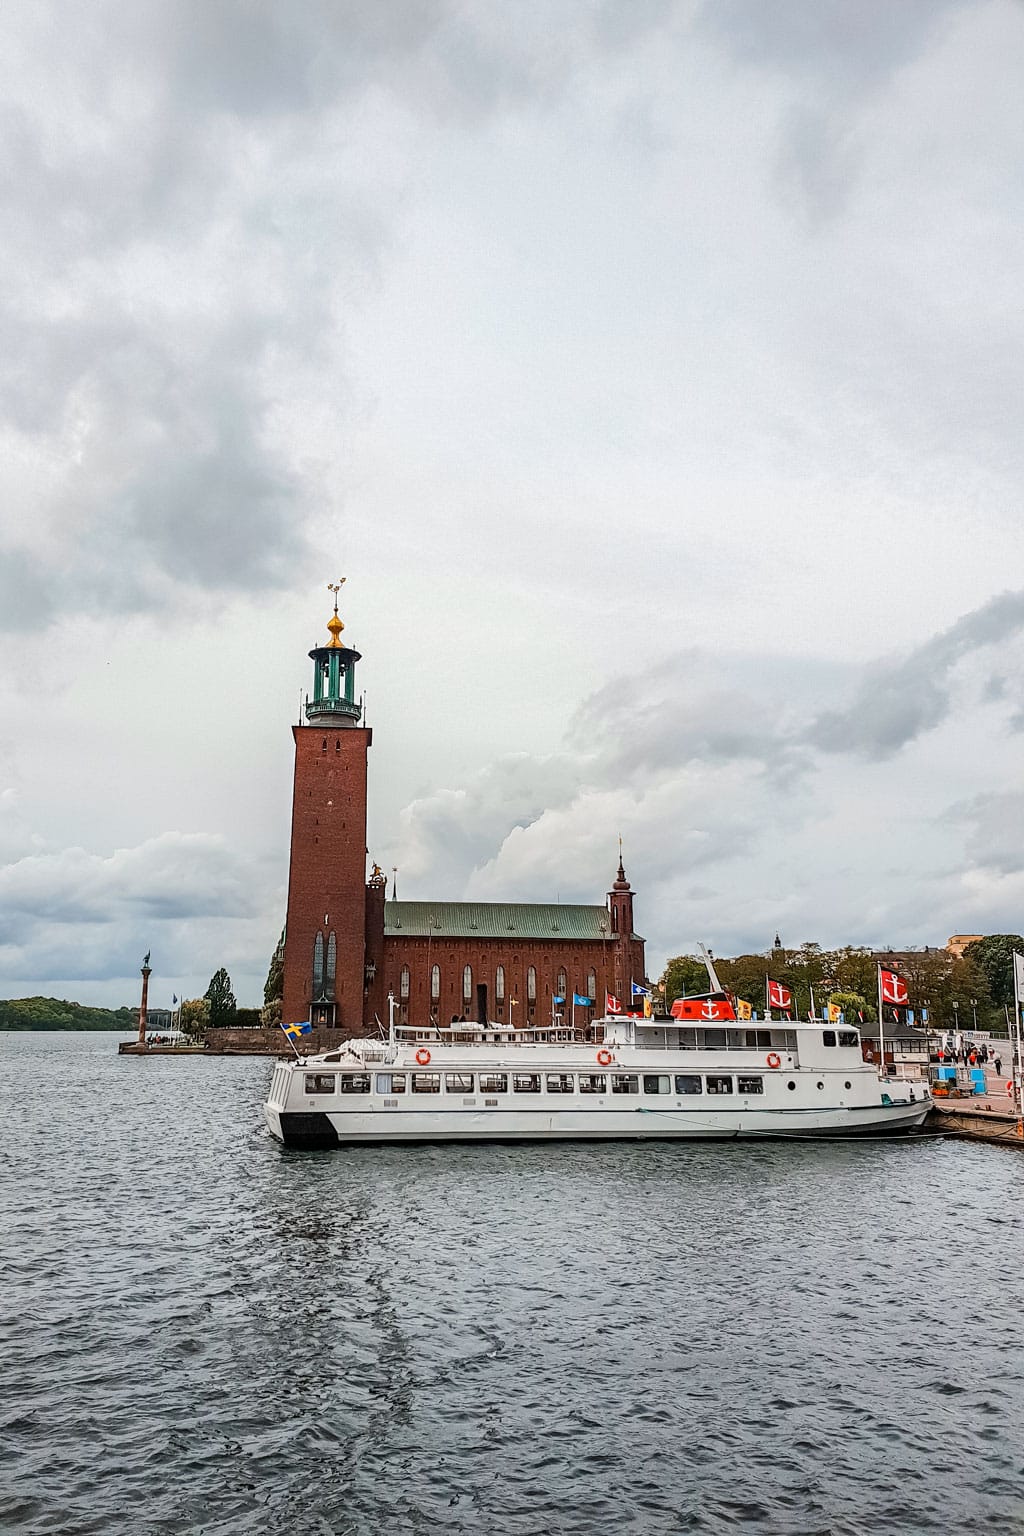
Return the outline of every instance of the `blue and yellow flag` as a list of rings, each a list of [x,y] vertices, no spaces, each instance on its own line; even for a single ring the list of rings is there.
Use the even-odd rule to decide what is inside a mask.
[[[282,1023],[280,1026],[285,1034],[292,1038],[295,1038],[312,1032],[312,1025],[309,1021],[286,1024]]]

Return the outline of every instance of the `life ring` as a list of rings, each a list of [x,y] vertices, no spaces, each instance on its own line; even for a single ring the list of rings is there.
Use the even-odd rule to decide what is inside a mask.
[[[611,1064],[613,1059],[611,1052],[603,1048],[597,1052],[596,1060],[600,1066],[607,1066]]]
[[[416,1051],[415,1059],[418,1065],[425,1066],[429,1064],[431,1060],[431,1052],[423,1046]]]
[[[777,1054],[773,1052],[767,1055],[766,1060],[767,1066],[772,1069],[778,1069],[781,1065],[781,1057]]]

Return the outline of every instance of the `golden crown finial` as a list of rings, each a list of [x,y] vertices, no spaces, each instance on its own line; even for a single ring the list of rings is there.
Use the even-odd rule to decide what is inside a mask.
[[[327,583],[327,589],[334,594],[334,609],[332,618],[328,622],[327,627],[332,637],[329,643],[329,648],[343,648],[343,643],[339,638],[345,626],[338,616],[338,595],[342,586],[346,582],[346,577],[340,577],[336,583]]]

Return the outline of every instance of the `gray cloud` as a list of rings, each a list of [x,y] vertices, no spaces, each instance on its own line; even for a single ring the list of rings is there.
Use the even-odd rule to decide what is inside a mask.
[[[951,706],[952,674],[958,663],[975,652],[1019,634],[1024,627],[1024,591],[1002,593],[905,656],[869,667],[850,704],[842,709],[821,711],[807,733],[807,740],[821,751],[855,753],[876,761],[889,757],[924,733],[937,727],[947,716]]]

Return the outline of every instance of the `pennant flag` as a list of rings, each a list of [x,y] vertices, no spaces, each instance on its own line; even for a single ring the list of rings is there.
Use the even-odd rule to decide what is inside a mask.
[[[633,997],[649,995],[649,989],[632,981],[631,982],[631,994]]]
[[[280,1026],[285,1034],[292,1038],[296,1038],[312,1032],[312,1024],[308,1021],[287,1024],[281,1023]]]
[[[671,1007],[671,1016],[679,1020],[691,1020],[699,1022],[717,1022],[735,1020],[736,1015],[728,999],[722,996],[710,998],[684,998],[676,1000]]]
[[[882,1001],[899,1005],[906,1005],[908,1001],[908,993],[906,984],[897,973],[880,968],[881,993]]]
[[[792,1006],[792,991],[782,984],[769,979],[767,983],[768,1007],[776,1007],[782,1010],[789,1010]]]
[[[176,994],[172,996],[172,1007],[177,1006],[178,999]]]
[[[740,998],[737,1002],[737,1012],[740,1020],[750,1020],[753,1015],[752,1004]]]
[[[894,1020],[898,1024],[900,1021],[899,1016],[899,1012],[898,1008],[894,1007],[892,1011]]]
[[[838,1005],[830,1003],[827,1006],[827,1018],[829,1022],[839,1022],[841,1019],[841,1011]]]
[[[649,994],[645,994],[643,1012],[645,1018],[649,1018],[653,1017],[653,1004],[652,999]]]
[[[1014,951],[1014,970],[1015,998],[1018,1005],[1024,1005],[1024,956]]]
[[[608,1014],[623,1012],[619,999],[612,994],[606,993],[606,1000],[605,1009]]]
[[[565,995],[553,995],[552,1001],[556,1004],[564,1004],[565,1000]]]
[[[574,993],[573,996],[573,1006],[593,1006],[593,1000],[591,997]]]

